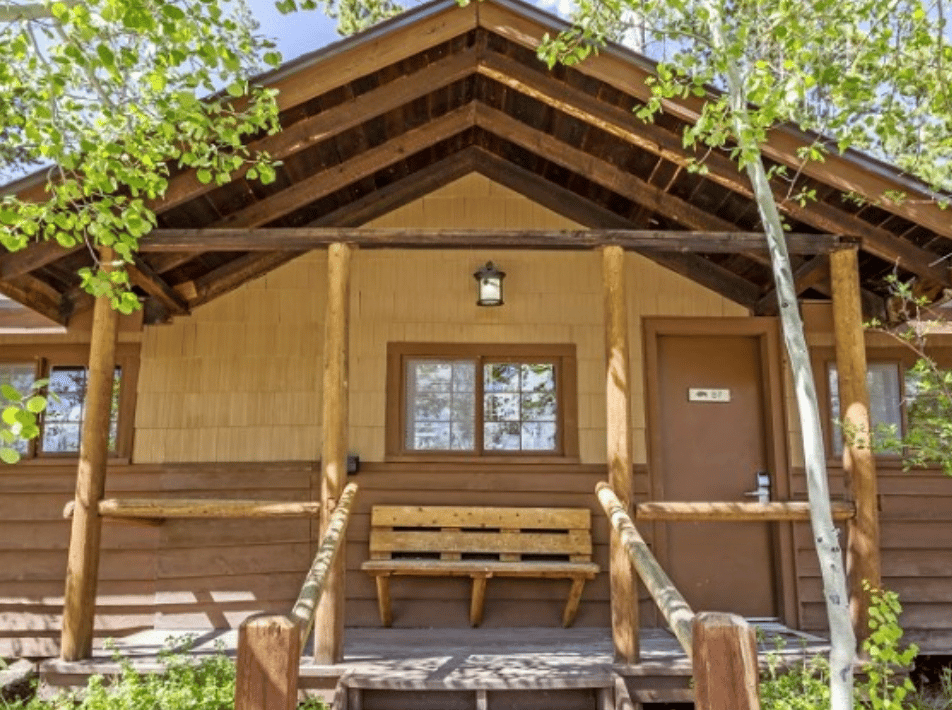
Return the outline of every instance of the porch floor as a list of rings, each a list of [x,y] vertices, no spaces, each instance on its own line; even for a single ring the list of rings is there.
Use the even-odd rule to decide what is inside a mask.
[[[329,693],[343,680],[348,688],[413,691],[531,690],[611,687],[615,674],[625,677],[634,698],[641,701],[691,701],[690,664],[674,637],[665,629],[643,629],[641,639],[642,662],[636,665],[612,664],[612,638],[608,628],[512,628],[508,629],[468,628],[348,628],[345,633],[344,662],[330,666],[313,664],[310,647],[306,649],[301,661],[300,687]],[[233,657],[237,649],[237,630],[155,630],[141,632],[115,641],[113,650],[97,648],[92,659],[69,663],[54,658],[42,664],[41,677],[52,686],[82,686],[90,674],[115,674],[119,668],[113,657],[117,652],[144,673],[161,669],[157,653],[164,647],[189,648],[194,657],[215,653],[218,648]],[[787,662],[828,651],[826,640],[788,629],[777,622],[753,622],[761,628],[761,662],[771,650],[780,653]]]

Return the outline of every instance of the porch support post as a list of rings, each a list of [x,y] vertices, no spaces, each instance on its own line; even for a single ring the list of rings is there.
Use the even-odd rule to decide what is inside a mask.
[[[850,606],[856,637],[861,640],[868,636],[869,595],[862,590],[864,579],[874,588],[881,587],[878,504],[878,488],[874,455],[869,445],[870,422],[869,413],[869,398],[866,375],[867,367],[856,249],[845,249],[830,254],[833,313],[840,410],[844,430],[843,460],[844,472],[856,509],[855,518],[849,523],[847,565],[850,582]]]
[[[91,657],[100,552],[102,520],[98,510],[99,501],[104,497],[110,417],[114,376],[118,313],[111,308],[109,296],[100,296],[95,300],[91,337],[87,383],[71,533],[67,564],[61,639],[61,657],[68,662]],[[104,248],[100,252],[100,258],[106,269],[114,257],[112,250]]]
[[[624,250],[618,246],[609,246],[602,249],[606,352],[607,452],[609,484],[628,514],[632,514],[632,457],[627,305],[625,291]],[[620,662],[637,663],[639,659],[639,628],[637,583],[631,563],[618,534],[612,529],[610,545],[610,576],[612,625],[615,659]]]
[[[348,341],[351,247],[343,243],[336,243],[328,246],[328,291],[326,307],[323,382],[323,411],[322,426],[323,438],[321,460],[321,537],[325,534],[332,514],[346,483],[348,443]],[[343,656],[344,602],[346,555],[343,551],[337,557],[329,572],[324,593],[316,612],[314,631],[315,661],[320,664],[332,664],[340,662]],[[346,551],[346,543],[342,541],[342,550]]]

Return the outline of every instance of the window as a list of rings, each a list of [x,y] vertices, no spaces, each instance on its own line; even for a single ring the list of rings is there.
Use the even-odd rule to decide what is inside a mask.
[[[577,432],[575,428],[575,359],[573,346],[533,346],[390,344],[389,371],[391,399],[398,399],[388,405],[388,453],[418,455],[446,454],[460,456],[522,455],[577,456]]]
[[[32,442],[19,442],[17,448],[24,457],[39,456],[75,456],[79,452],[84,418],[88,370],[85,362],[88,357],[88,348],[72,346],[52,346],[43,349],[43,356],[37,356],[38,346],[12,346],[3,350],[4,361],[0,363],[0,383],[8,382],[21,391],[26,391],[36,379],[49,379],[45,392],[49,394],[47,410],[40,417],[40,436]],[[127,457],[131,449],[132,419],[138,363],[138,346],[120,345],[117,349],[117,362],[113,383],[109,438],[109,449],[113,456]]]
[[[899,361],[867,362],[867,386],[870,403],[869,413],[871,429],[875,432],[877,428],[885,426],[894,427],[897,432],[903,432],[903,397],[901,376],[905,370]],[[832,426],[831,448],[834,456],[842,456],[843,448],[841,429],[842,414],[840,408],[837,369],[835,363],[828,363],[828,381]]]

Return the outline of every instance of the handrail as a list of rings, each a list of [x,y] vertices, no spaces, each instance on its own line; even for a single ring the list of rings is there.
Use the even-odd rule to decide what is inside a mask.
[[[357,493],[358,487],[356,483],[350,483],[344,489],[331,516],[319,549],[303,584],[299,595],[289,615],[292,620],[300,624],[302,648],[310,633],[314,622],[314,616],[324,590],[328,573],[339,551],[350,514],[350,510]]]
[[[693,635],[692,624],[695,616],[694,612],[661,567],[634,525],[630,517],[608,483],[601,482],[596,485],[596,494],[612,526],[618,535],[633,565],[689,659],[693,659]]]

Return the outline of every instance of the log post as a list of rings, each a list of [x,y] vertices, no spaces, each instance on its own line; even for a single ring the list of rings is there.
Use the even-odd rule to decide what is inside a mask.
[[[235,694],[235,710],[294,710],[297,706],[299,673],[301,649],[301,631],[299,623],[285,616],[267,616],[248,619],[240,626],[237,658]]]
[[[850,583],[850,609],[855,632],[860,641],[868,636],[869,595],[863,589],[864,580],[876,589],[881,586],[878,503],[878,487],[874,453],[870,447],[869,397],[866,376],[867,368],[856,248],[833,252],[830,256],[833,314],[840,409],[843,426],[843,465],[848,487],[855,504],[856,514],[849,524],[847,558],[847,567]]]
[[[99,501],[104,497],[116,348],[118,313],[111,308],[109,296],[100,296],[95,301],[92,328],[83,423],[82,427],[74,506],[66,574],[61,642],[61,657],[68,662],[91,657],[98,576],[102,520],[98,510]],[[114,257],[112,250],[103,248],[100,253],[101,262],[107,270]]]
[[[322,506],[321,533],[323,537],[346,482],[348,439],[348,338],[351,248],[347,244],[335,243],[328,247],[328,291],[326,308],[323,381],[323,412],[322,425],[323,437],[321,461],[321,500]],[[314,657],[316,663],[329,664],[341,662],[343,655],[344,604],[344,580],[346,565],[346,545],[342,542],[342,553],[338,555],[331,569],[324,594],[316,612],[314,638]]]
[[[696,710],[759,710],[759,680],[758,657],[753,628],[740,616],[717,612],[704,612],[696,615],[693,624],[693,648],[692,661]]]
[[[628,328],[624,265],[625,253],[621,247],[609,246],[602,249],[606,348],[607,456],[609,483],[628,515],[632,514],[632,463],[629,356],[628,351]],[[615,659],[620,662],[637,663],[639,659],[639,631],[637,582],[630,562],[618,534],[612,529],[610,547],[610,568],[611,612]]]

